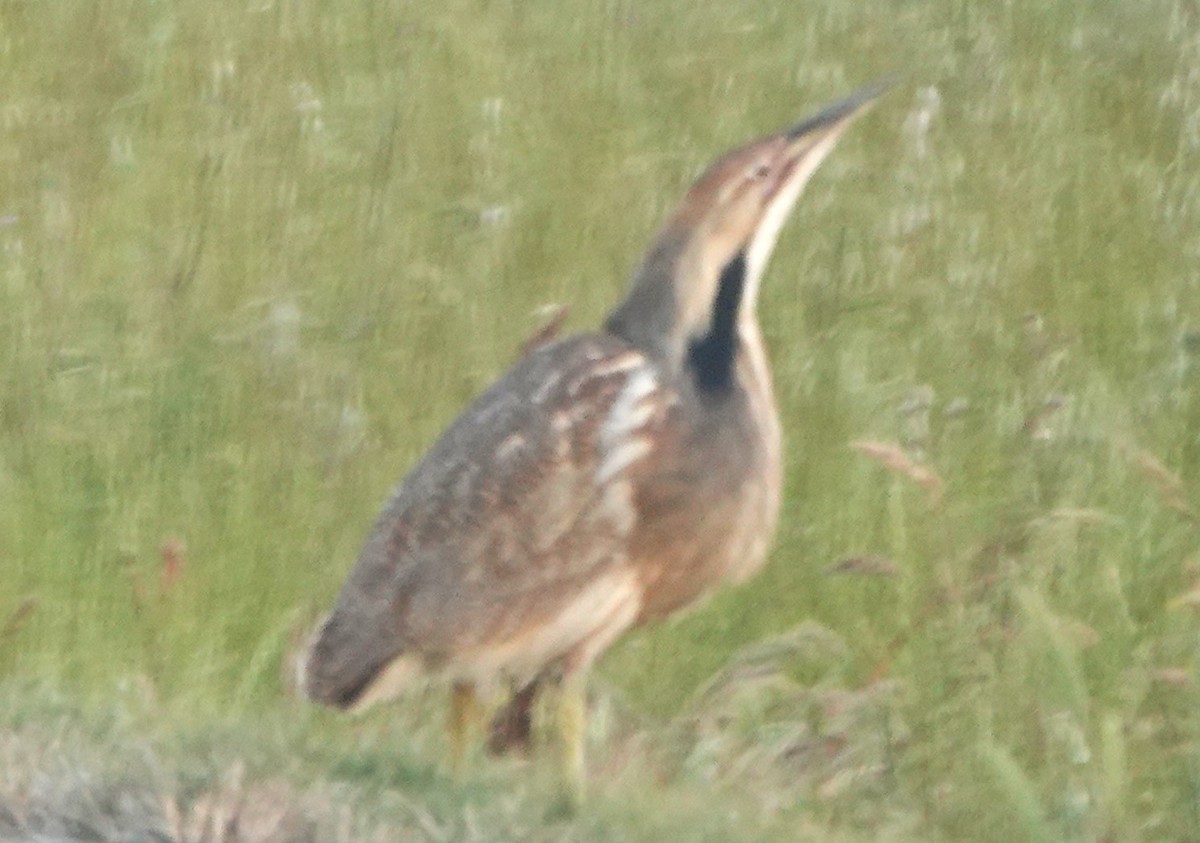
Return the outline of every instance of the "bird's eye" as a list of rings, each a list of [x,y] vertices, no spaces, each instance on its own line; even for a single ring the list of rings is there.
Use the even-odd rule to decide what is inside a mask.
[[[764,162],[753,167],[750,172],[750,176],[755,179],[760,180],[767,178],[770,175],[771,169],[769,165]]]

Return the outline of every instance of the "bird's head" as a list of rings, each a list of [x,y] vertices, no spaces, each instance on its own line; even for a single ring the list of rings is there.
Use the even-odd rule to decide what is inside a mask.
[[[666,357],[681,356],[690,345],[712,329],[720,307],[733,308],[733,318],[752,317],[762,274],[783,226],[804,187],[851,121],[866,109],[885,88],[876,85],[844,99],[792,127],[730,151],[711,164],[693,184],[641,262],[628,297],[611,315],[607,329]]]

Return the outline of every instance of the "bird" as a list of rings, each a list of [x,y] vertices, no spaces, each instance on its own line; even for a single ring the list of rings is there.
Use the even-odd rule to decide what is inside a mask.
[[[573,805],[584,800],[587,675],[598,657],[626,632],[692,607],[723,585],[741,583],[759,570],[767,557],[781,508],[782,468],[781,426],[756,306],[763,275],[780,233],[804,187],[846,129],[887,87],[880,83],[843,98],[798,123],[729,151],[705,169],[667,219],[636,267],[625,296],[598,329],[560,338],[556,329],[536,341],[450,424],[386,500],[328,615],[318,626],[302,662],[300,684],[310,701],[354,712],[433,680],[451,687],[449,734],[452,766],[462,762],[483,691],[506,685],[517,692],[493,726],[526,730],[533,693],[552,687],[561,786]]]

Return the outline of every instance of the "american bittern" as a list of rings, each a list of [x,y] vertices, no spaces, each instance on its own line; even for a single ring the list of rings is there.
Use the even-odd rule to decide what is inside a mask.
[[[412,470],[385,506],[307,657],[304,687],[312,700],[353,711],[394,695],[418,677],[436,676],[453,683],[453,752],[460,757],[476,687],[505,681],[521,689],[516,702],[527,709],[534,682],[557,680],[560,749],[566,783],[577,798],[583,787],[584,678],[593,661],[626,630],[688,607],[723,583],[742,581],[760,568],[769,547],[780,507],[781,464],[779,419],[755,308],[760,280],[781,228],[806,183],[848,125],[881,91],[871,87],[784,131],[753,142],[721,156],[693,185],[641,261],[630,290],[599,331],[541,344],[522,357],[457,419]]]

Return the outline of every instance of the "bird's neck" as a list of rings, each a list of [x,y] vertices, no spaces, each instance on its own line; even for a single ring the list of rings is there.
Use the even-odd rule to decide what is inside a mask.
[[[754,302],[750,299],[756,287],[748,276],[751,269],[745,253],[739,251],[718,270],[707,268],[689,254],[688,241],[667,231],[647,254],[634,277],[629,293],[607,319],[606,330],[638,347],[665,369],[691,379],[699,391],[717,395],[730,389],[738,376],[737,359],[744,344],[747,327],[754,327]]]
[[[705,393],[717,393],[729,391],[736,373],[736,362],[741,342],[739,317],[746,289],[746,261],[744,253],[739,252],[724,268],[719,278],[707,325],[701,326],[701,333],[688,339],[684,367],[691,375],[698,389]]]

